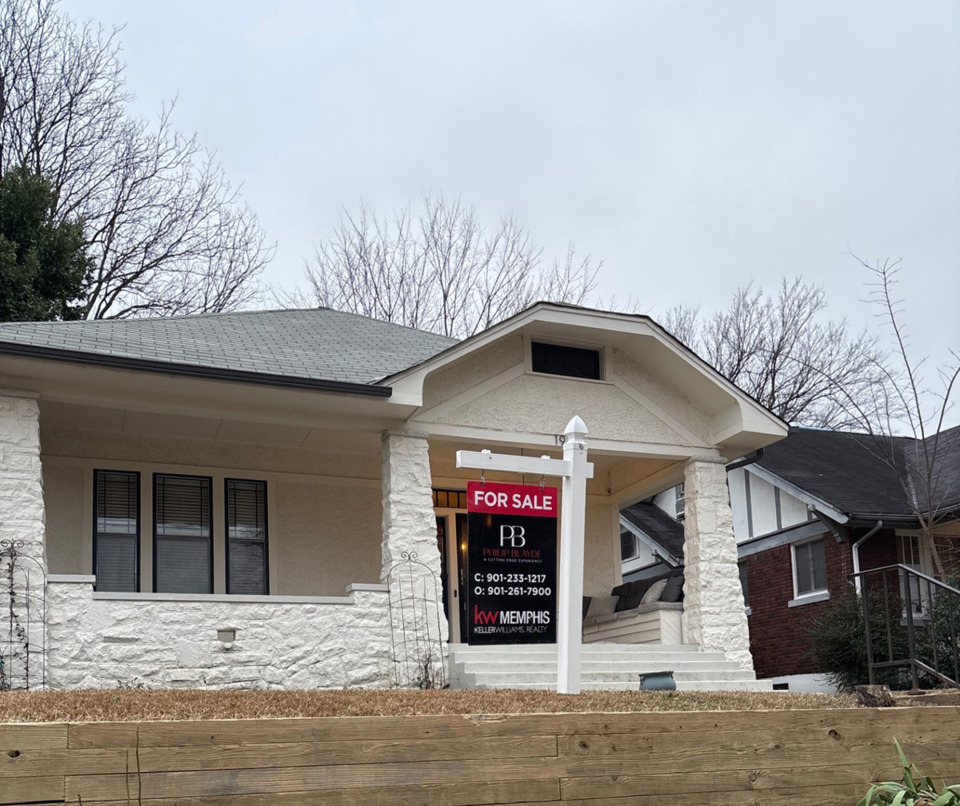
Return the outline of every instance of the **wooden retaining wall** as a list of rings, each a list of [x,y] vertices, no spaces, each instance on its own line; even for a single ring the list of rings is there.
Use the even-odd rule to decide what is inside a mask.
[[[308,803],[329,806],[464,806],[468,804],[523,804],[543,806],[598,806],[813,803],[819,806],[854,806],[870,781],[900,778],[892,737],[899,738],[923,772],[960,783],[960,710],[952,707],[799,711],[493,716],[429,716],[175,722],[0,725],[0,804],[61,803],[107,806],[303,806]]]

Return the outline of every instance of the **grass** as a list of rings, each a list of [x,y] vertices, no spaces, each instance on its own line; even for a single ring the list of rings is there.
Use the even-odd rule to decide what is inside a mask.
[[[0,722],[75,722],[311,717],[584,712],[725,711],[820,709],[855,707],[854,697],[810,694],[734,692],[674,692],[600,691],[568,696],[541,690],[345,690],[277,691],[142,690],[137,689],[57,691],[0,692]]]

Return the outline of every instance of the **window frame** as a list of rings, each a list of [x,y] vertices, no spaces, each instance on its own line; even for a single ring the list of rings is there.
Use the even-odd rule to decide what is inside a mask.
[[[158,523],[157,488],[157,480],[161,477],[168,477],[204,480],[208,481],[209,499],[209,554],[210,558],[209,567],[209,590],[204,593],[194,593],[173,592],[172,595],[180,595],[189,596],[214,594],[216,590],[215,577],[215,569],[216,563],[214,554],[215,546],[214,489],[214,478],[208,475],[161,472],[155,471],[152,475],[152,502],[153,518],[152,561],[153,582],[152,591],[156,593],[169,593],[158,591],[157,579],[158,575],[157,549],[158,541],[157,527]]]
[[[825,600],[830,598],[829,589],[829,577],[827,564],[826,543],[826,535],[821,535],[791,544],[791,564],[794,598],[787,604],[791,606]],[[824,565],[824,587],[812,589],[801,593],[799,589],[797,554],[797,549],[803,546],[811,545],[819,542],[822,546]]]
[[[263,491],[264,536],[264,565],[263,569],[264,583],[264,593],[255,595],[270,596],[269,523],[269,510],[268,485],[266,479],[246,479],[229,476],[225,476],[223,480],[223,495],[224,517],[223,527],[224,553],[224,591],[226,595],[234,595],[238,596],[251,594],[232,594],[230,588],[230,520],[228,487],[230,482],[256,483],[262,485]]]
[[[92,573],[96,579],[97,573],[97,546],[100,533],[98,527],[98,482],[101,474],[113,474],[133,476],[136,481],[135,487],[136,493],[136,507],[135,512],[136,530],[133,536],[135,545],[135,584],[133,593],[142,593],[141,582],[142,520],[142,480],[140,471],[116,470],[94,467],[93,472],[92,540]],[[99,584],[95,581],[94,590],[98,590]]]

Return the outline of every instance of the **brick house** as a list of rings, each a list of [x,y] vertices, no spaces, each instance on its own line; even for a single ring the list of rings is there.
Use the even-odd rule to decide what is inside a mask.
[[[882,457],[875,439],[862,434],[794,428],[786,439],[764,448],[756,458],[731,464],[727,477],[754,663],[758,677],[770,679],[775,687],[797,690],[827,690],[807,652],[807,626],[822,613],[825,603],[852,585],[850,574],[901,562],[931,576],[937,575],[932,553],[937,550],[948,576],[960,572],[960,523],[954,514],[960,505],[960,431],[959,427],[940,433],[937,506],[942,515],[930,541],[923,536],[898,475]],[[650,502],[671,517],[683,519],[682,488],[663,492]],[[891,444],[904,467],[923,444],[908,438],[895,438]],[[656,557],[641,568],[632,568],[627,578],[640,578],[662,572],[663,561]],[[622,532],[627,533],[638,518],[628,510],[621,515]],[[676,552],[676,535],[666,530],[665,553]],[[657,529],[652,525],[646,537],[657,539]],[[625,536],[627,553],[633,550]]]

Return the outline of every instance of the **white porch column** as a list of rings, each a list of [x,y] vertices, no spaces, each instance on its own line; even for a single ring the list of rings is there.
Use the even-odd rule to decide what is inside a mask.
[[[18,553],[33,558],[45,571],[44,509],[40,453],[39,422],[39,409],[36,392],[0,389],[0,541],[23,542],[17,549]],[[0,548],[7,548],[11,543],[4,543]]]
[[[401,561],[401,552],[416,552],[418,561],[425,564],[439,578],[441,571],[440,553],[437,544],[437,529],[432,496],[432,479],[429,461],[427,437],[422,434],[391,431],[384,434],[382,440],[382,524],[383,528],[381,580],[385,582],[390,567]]]
[[[441,557],[437,542],[437,526],[433,508],[432,481],[426,435],[408,432],[388,431],[382,437],[382,556],[381,581],[390,586],[390,597],[393,656],[397,682],[401,685],[425,686],[441,685],[445,682],[443,656],[449,632],[442,601]],[[416,563],[405,561],[403,553],[416,556]]]
[[[737,563],[738,556],[726,483],[726,473],[723,461],[719,459],[690,459],[685,468],[684,560],[685,564],[683,627],[684,642],[698,644],[706,651],[722,651],[746,670],[754,670],[749,646],[749,632]]]

